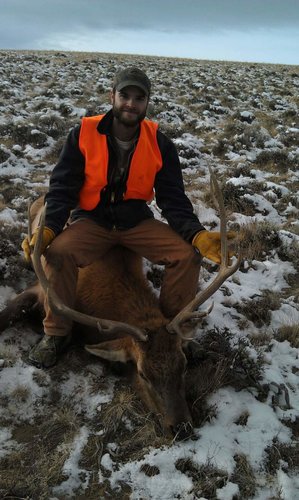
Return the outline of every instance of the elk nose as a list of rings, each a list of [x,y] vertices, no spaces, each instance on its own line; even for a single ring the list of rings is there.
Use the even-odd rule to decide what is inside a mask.
[[[193,435],[193,427],[191,422],[183,422],[171,428],[175,440],[180,441],[185,440],[189,438]]]

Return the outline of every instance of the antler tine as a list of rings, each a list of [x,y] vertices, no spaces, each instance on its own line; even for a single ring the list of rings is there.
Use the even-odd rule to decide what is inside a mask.
[[[192,301],[187,304],[175,317],[167,326],[167,330],[180,333],[180,325],[186,321],[193,318],[197,314],[192,311],[194,311],[216,292],[227,278],[236,272],[239,267],[242,260],[242,256],[240,250],[238,252],[239,254],[237,259],[230,267],[228,264],[228,247],[227,240],[226,217],[223,197],[215,175],[211,168],[209,168],[211,179],[211,185],[214,189],[218,203],[220,219],[221,247],[221,263],[217,275],[213,281],[209,284],[207,288],[199,292]]]
[[[213,178],[210,174],[210,191],[213,202],[215,206],[215,208],[219,210],[219,206],[218,201],[215,195],[215,192],[213,182]],[[209,171],[211,174],[211,169],[209,165]]]
[[[209,169],[211,181],[211,186],[214,190],[216,199],[218,203],[218,206],[220,218],[220,224],[221,246],[221,261],[220,268],[226,268],[228,261],[228,257],[227,234],[227,227],[226,214],[225,210],[224,201],[220,188],[215,175],[213,171],[209,165]]]
[[[30,242],[32,238],[32,224],[30,210],[31,204],[31,200],[29,200],[28,203],[27,209],[28,227],[27,235],[28,237],[28,241]]]
[[[126,335],[129,335],[140,341],[147,341],[148,339],[147,335],[140,329],[126,323],[93,317],[70,308],[63,303],[51,286],[49,281],[46,276],[41,261],[41,250],[43,231],[45,223],[46,207],[46,203],[41,215],[37,234],[37,238],[32,255],[31,256],[34,270],[44,291],[46,296],[48,296],[49,306],[54,313],[68,318],[79,323],[98,328],[100,331],[111,334],[111,339]]]
[[[37,231],[37,237],[36,242],[33,249],[33,253],[31,255],[33,267],[39,281],[46,295],[49,287],[49,282],[46,276],[41,263],[41,249],[42,243],[43,231],[45,224],[45,219],[47,203],[45,203],[44,207],[41,213],[38,230]],[[28,227],[28,233],[31,232],[31,224],[30,224],[30,230]]]

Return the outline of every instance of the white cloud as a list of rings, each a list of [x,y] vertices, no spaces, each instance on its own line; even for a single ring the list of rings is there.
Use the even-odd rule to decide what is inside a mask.
[[[42,49],[121,53],[182,57],[201,59],[261,62],[288,64],[298,64],[299,31],[291,30],[274,29],[270,30],[259,29],[246,32],[226,30],[210,33],[197,33],[193,32],[187,33],[163,33],[151,30],[137,30],[139,31],[110,29],[104,30],[86,30],[82,27],[74,33],[70,31],[57,33],[45,37],[39,40],[37,48]]]

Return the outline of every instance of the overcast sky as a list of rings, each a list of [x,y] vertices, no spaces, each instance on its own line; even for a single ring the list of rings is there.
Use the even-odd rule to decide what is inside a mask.
[[[291,64],[299,64],[299,0],[95,0],[0,0],[0,49],[27,49],[88,51],[155,55],[203,59],[245,61]]]

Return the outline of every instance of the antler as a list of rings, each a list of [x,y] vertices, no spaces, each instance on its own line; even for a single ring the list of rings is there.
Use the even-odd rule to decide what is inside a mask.
[[[37,239],[31,257],[34,270],[45,293],[48,297],[49,305],[51,309],[54,313],[68,318],[79,323],[97,328],[104,333],[109,333],[111,339],[126,335],[130,335],[140,341],[145,341],[149,338],[140,329],[126,323],[111,320],[107,320],[91,316],[72,309],[64,304],[58,296],[51,286],[49,281],[46,276],[41,261],[41,250],[43,230],[45,225],[46,203],[41,215],[37,236]],[[31,230],[31,224],[29,224],[29,233]]]
[[[32,225],[30,209],[31,205],[31,201],[29,200],[27,208],[28,227],[27,236],[29,244],[32,238]]]
[[[220,217],[221,249],[221,264],[216,277],[207,288],[199,292],[192,301],[187,304],[166,327],[171,332],[175,332],[181,334],[180,329],[181,324],[191,319],[197,319],[207,315],[211,310],[211,308],[204,312],[200,312],[195,310],[217,291],[227,278],[236,272],[239,267],[242,260],[242,256],[240,250],[238,252],[239,254],[237,260],[231,265],[228,264],[229,259],[228,254],[228,248],[226,222],[226,217],[223,197],[215,175],[211,168],[209,167],[211,183],[211,189],[213,186],[218,204]]]

